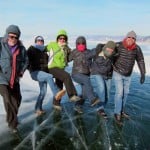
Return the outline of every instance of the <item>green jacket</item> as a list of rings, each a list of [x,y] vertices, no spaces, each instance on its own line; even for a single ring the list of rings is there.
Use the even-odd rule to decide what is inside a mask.
[[[63,48],[60,47],[57,42],[51,42],[47,45],[47,49],[49,57],[48,64],[48,68],[55,68],[53,67],[63,68],[61,69],[65,68],[66,64],[65,59],[65,54]]]
[[[67,66],[68,62],[68,57],[71,51],[71,50],[67,45],[67,44],[63,46],[62,47],[57,44],[59,43],[55,42],[50,42],[47,46],[46,48],[48,52],[49,55],[48,68],[52,68],[56,67],[64,69]],[[67,43],[68,39],[67,32],[64,30],[60,30],[57,35],[56,40],[57,41],[58,41],[59,36],[63,35],[64,36],[65,36],[67,41],[65,42]]]

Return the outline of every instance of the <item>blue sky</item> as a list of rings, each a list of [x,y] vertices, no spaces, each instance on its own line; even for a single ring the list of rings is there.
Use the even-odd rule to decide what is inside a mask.
[[[42,35],[52,35],[56,34],[58,30],[62,29],[66,29],[69,35],[89,35],[93,34],[102,35],[125,35],[128,31],[133,30],[139,35],[150,35],[150,1],[148,0],[136,1],[138,0],[23,0],[25,1],[19,0],[13,0],[15,1],[7,0],[0,0],[0,36],[4,35],[6,27],[10,24],[17,24],[20,28],[22,32],[22,35],[27,35],[29,36],[41,34]]]

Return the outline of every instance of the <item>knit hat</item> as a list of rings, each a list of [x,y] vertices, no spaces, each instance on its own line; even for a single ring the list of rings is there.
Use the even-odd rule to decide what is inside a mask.
[[[103,50],[105,56],[107,57],[111,57],[111,56],[113,53],[110,54],[106,49],[106,48],[110,48],[114,50],[116,46],[115,42],[113,41],[108,41],[105,45],[102,50]]]
[[[61,36],[64,36],[66,38],[66,42],[68,39],[67,32],[66,31],[62,29],[63,30],[60,30],[57,34],[57,38],[56,38],[58,42],[58,38]]]
[[[135,38],[135,40],[137,36],[135,32],[133,31],[129,31],[131,32],[128,32],[126,36],[127,38],[130,37]]]
[[[41,36],[37,36],[35,39],[35,43],[39,40],[43,41],[44,44],[44,38]]]
[[[108,41],[103,48],[103,49],[110,48],[114,50],[116,45],[114,41]]]
[[[16,25],[9,25],[6,30],[6,35],[8,35],[10,33],[16,34],[19,38],[21,34],[19,27]]]
[[[79,36],[76,40],[76,45],[79,43],[85,44],[86,46],[86,40],[84,36]]]

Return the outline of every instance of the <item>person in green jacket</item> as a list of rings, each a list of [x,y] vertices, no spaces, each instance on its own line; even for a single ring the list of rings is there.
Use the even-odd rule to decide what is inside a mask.
[[[67,66],[68,58],[68,56],[71,50],[68,46],[68,38],[67,34],[65,30],[60,30],[57,35],[56,40],[55,42],[50,42],[47,46],[46,48],[48,52],[49,58],[48,65],[49,73],[53,75],[53,77],[57,79],[56,82],[57,80],[56,84],[57,84],[59,80],[59,84],[58,87],[63,88],[63,86],[61,85],[61,81],[65,86],[66,90],[70,100],[71,101],[75,102],[80,100],[80,97],[77,96],[77,92],[74,85],[70,75],[69,73],[65,71],[65,67]],[[55,98],[53,101],[53,104],[54,108],[61,110],[62,109],[60,105],[60,99],[58,102]]]

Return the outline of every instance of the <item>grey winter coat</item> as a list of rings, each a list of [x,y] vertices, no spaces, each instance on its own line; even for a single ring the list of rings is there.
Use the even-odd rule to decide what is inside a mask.
[[[88,75],[90,73],[89,66],[90,63],[89,60],[87,60],[85,56],[91,51],[89,50],[85,50],[84,52],[80,52],[76,49],[75,49],[72,51],[71,52],[69,56],[69,61],[72,61],[73,60],[72,74],[78,74],[76,73],[86,74]]]
[[[12,64],[12,60],[13,56],[5,39],[6,38],[0,38],[0,84],[10,85],[9,84],[10,79],[12,70],[13,69]],[[18,46],[19,52],[18,56],[17,54],[16,63],[16,73],[15,82],[18,81],[19,81],[19,77],[23,74],[26,69],[28,65],[28,58],[27,56],[25,47],[22,45],[20,41],[19,42]]]

